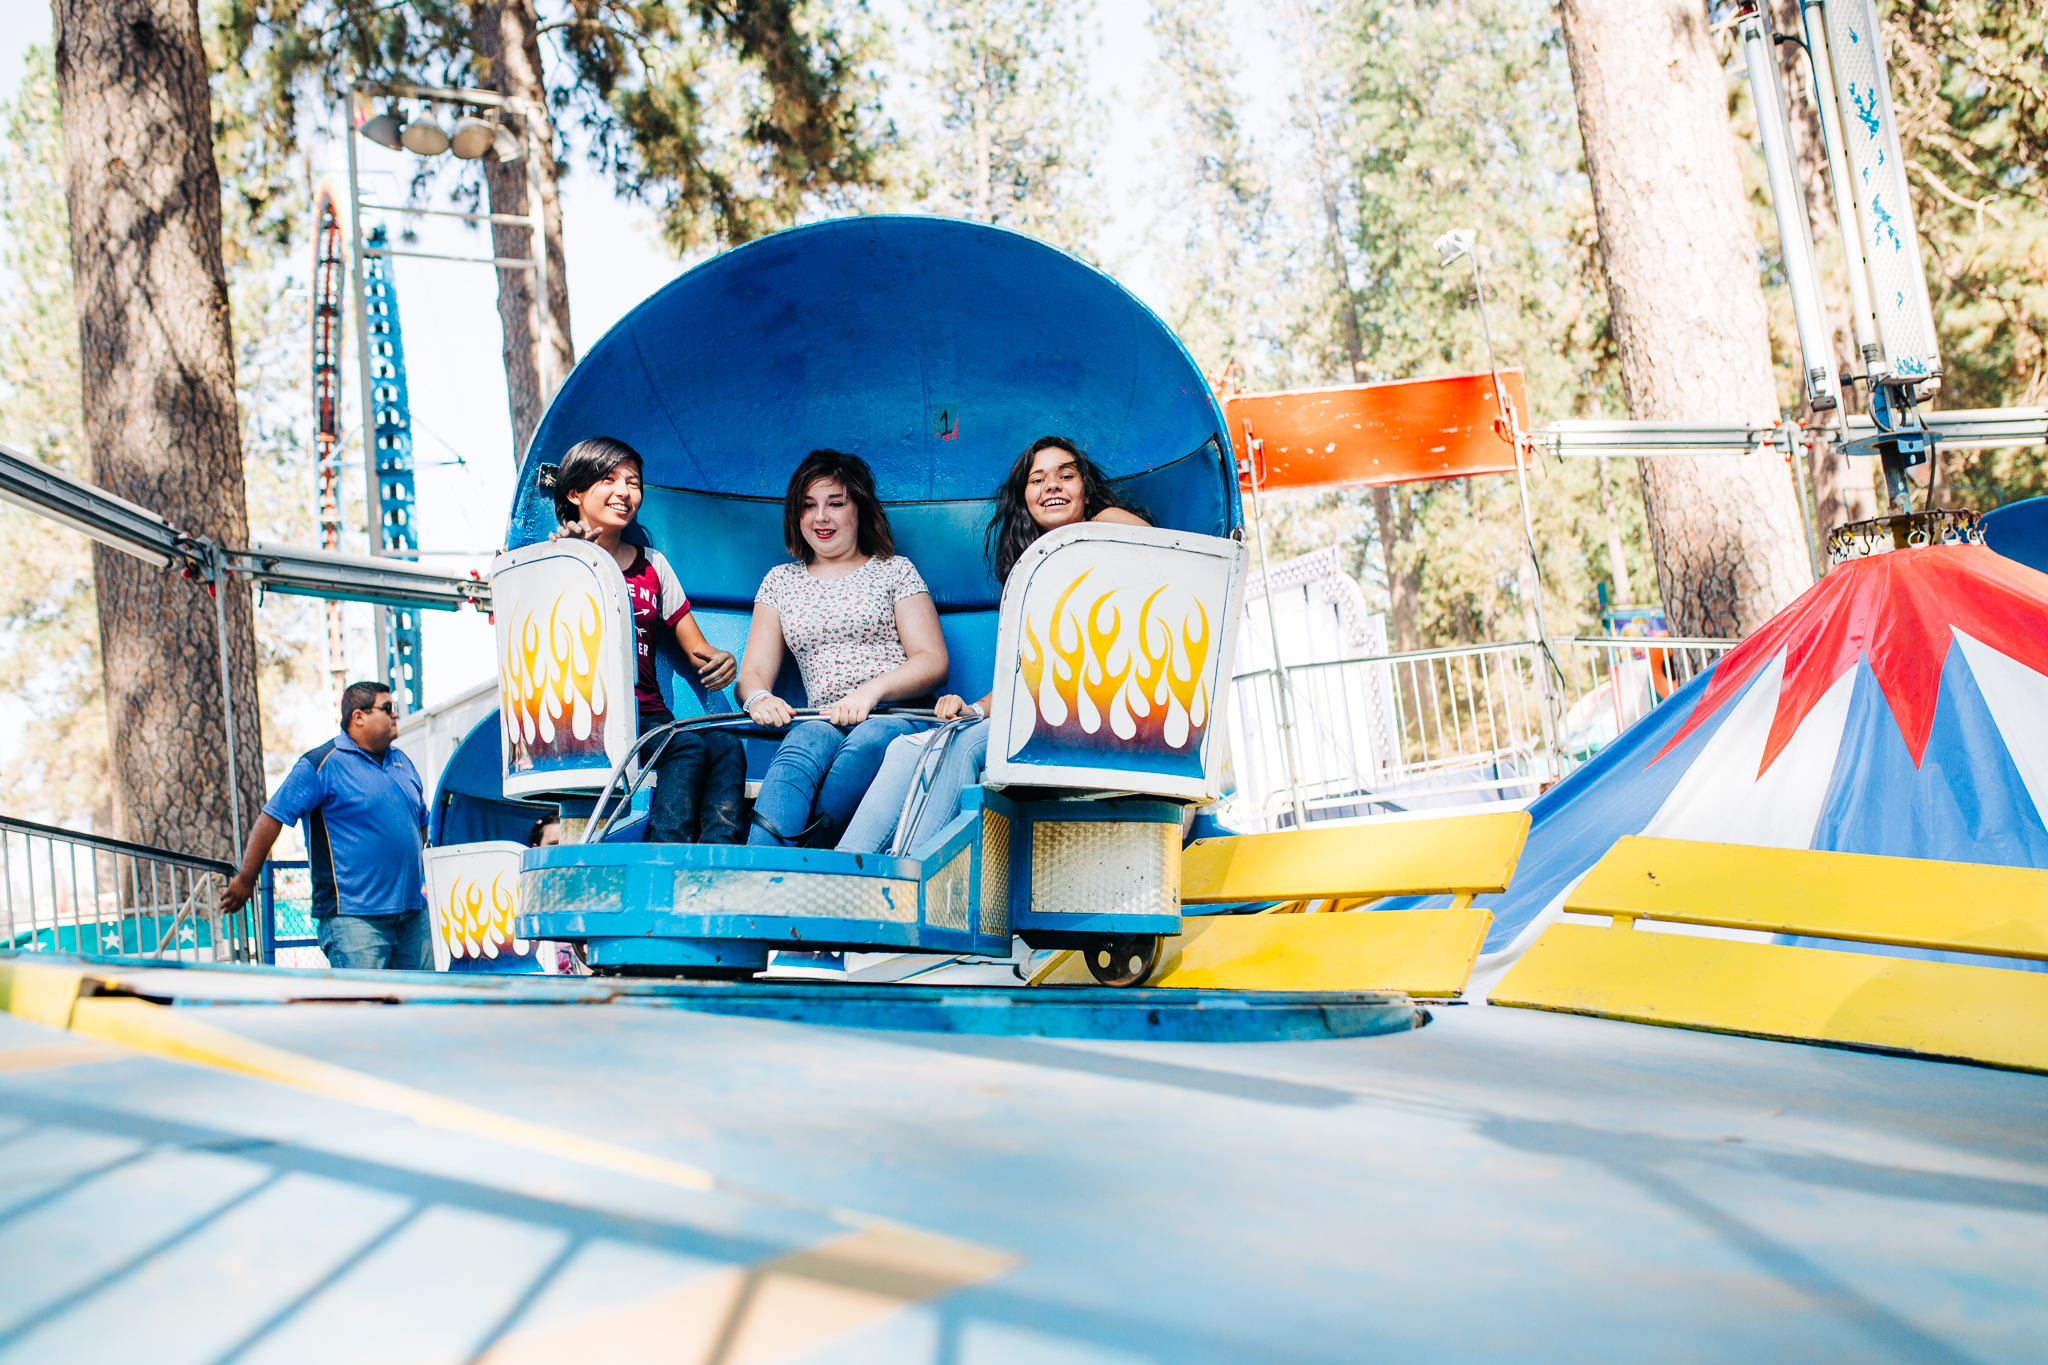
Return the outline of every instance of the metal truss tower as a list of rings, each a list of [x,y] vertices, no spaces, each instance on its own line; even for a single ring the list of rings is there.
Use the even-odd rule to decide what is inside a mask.
[[[321,549],[340,552],[342,529],[339,486],[341,462],[339,401],[342,329],[346,273],[342,234],[333,189],[323,182],[316,195],[311,311],[312,369]],[[346,685],[346,642],[341,603],[330,599],[325,605],[327,633],[326,660],[336,703]]]
[[[381,224],[370,232],[360,265],[366,347],[374,423],[369,438],[373,443],[376,484],[370,504],[380,509],[379,541],[372,553],[411,559],[417,557],[415,468],[403,343],[386,228]],[[419,710],[423,697],[421,616],[415,605],[387,608],[385,674],[403,715]]]

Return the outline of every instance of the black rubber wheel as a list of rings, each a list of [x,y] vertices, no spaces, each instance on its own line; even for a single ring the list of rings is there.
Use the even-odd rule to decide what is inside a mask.
[[[752,967],[688,966],[669,964],[615,964],[592,967],[592,974],[598,977],[674,980],[737,981],[750,979],[760,969]]]
[[[1144,985],[1157,966],[1163,948],[1163,936],[1156,935],[1131,935],[1100,939],[1081,950],[1092,976],[1102,985],[1114,987],[1134,987]]]

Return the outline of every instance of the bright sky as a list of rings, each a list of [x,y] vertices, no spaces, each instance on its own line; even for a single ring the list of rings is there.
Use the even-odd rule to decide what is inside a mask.
[[[455,572],[484,568],[501,538],[513,476],[493,272],[479,266],[401,259],[396,272],[413,413],[422,550],[471,553],[426,556],[426,563]],[[1142,0],[1101,0],[1096,16],[1103,40],[1090,67],[1091,85],[1110,110],[1108,141],[1099,153],[1098,174],[1111,215],[1102,237],[1103,258],[1138,296],[1159,308],[1147,241],[1153,211],[1139,192],[1162,128],[1145,87],[1153,50]],[[579,161],[563,185],[564,230],[574,336],[580,356],[629,311],[682,268],[659,244],[647,211],[614,198],[608,182]],[[430,704],[491,678],[494,644],[484,617],[468,612],[426,612],[425,700]],[[1284,115],[1278,47],[1260,21],[1231,24],[1246,59],[1253,125],[1275,126]],[[49,38],[52,12],[42,0],[0,0],[0,98],[12,98],[27,46]],[[366,199],[399,203],[415,158],[360,142]],[[480,255],[483,239],[446,220],[413,219],[421,250]],[[373,672],[366,608],[351,608],[359,647],[351,671]],[[330,162],[338,187],[346,185],[341,144],[316,140],[308,148],[314,160]],[[345,373],[346,423],[357,421],[352,355]],[[303,285],[310,261],[293,269]]]

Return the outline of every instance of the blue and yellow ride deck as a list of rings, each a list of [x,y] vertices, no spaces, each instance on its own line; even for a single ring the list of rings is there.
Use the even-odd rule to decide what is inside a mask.
[[[2008,1072],[1485,1006],[1437,1007],[1427,1027],[1388,1034],[1239,1044],[1108,1041],[804,1023],[678,1008],[660,988],[589,980],[457,981],[394,974],[96,968],[123,996],[76,1002],[164,1034],[195,1025],[224,1055],[202,1064],[0,1015],[0,1120],[8,1190],[0,1262],[0,1346],[9,1361],[440,1361],[1185,1362],[1531,1359],[1947,1361],[2036,1359],[2048,1326],[2038,1269],[2048,1244],[2048,1079]]]

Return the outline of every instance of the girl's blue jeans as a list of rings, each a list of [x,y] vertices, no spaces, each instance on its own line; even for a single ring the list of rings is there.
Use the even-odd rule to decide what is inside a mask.
[[[936,743],[938,739],[914,735],[891,742],[878,774],[836,846],[841,852],[880,853],[893,844],[906,799],[926,753],[927,743]],[[980,720],[956,732],[934,772],[927,774],[928,793],[903,847],[908,856],[919,857],[928,852],[944,828],[960,812],[963,789],[981,780],[989,734],[988,721]]]
[[[747,839],[748,845],[834,847],[879,769],[890,742],[929,723],[900,717],[872,717],[847,731],[822,720],[806,720],[792,727],[781,741],[762,781]]]

